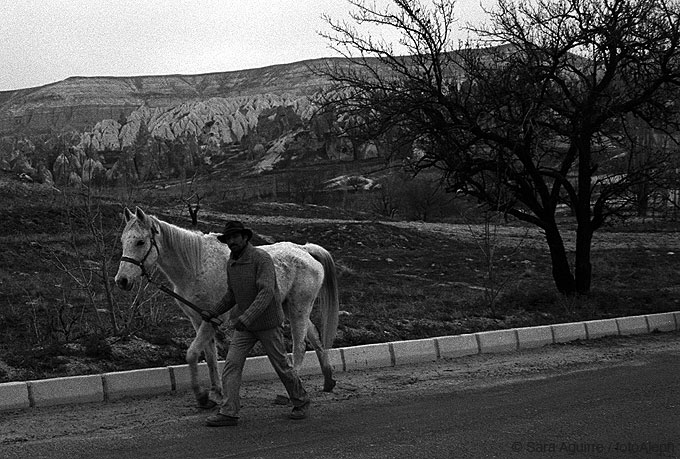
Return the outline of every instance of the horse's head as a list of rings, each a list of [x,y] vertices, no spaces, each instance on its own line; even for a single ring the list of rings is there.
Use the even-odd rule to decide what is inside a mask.
[[[156,240],[159,230],[153,219],[145,214],[138,206],[134,214],[126,208],[124,214],[126,225],[121,236],[122,250],[122,255],[115,281],[118,287],[124,290],[131,290],[135,283],[142,275],[146,275],[148,271],[157,261],[159,254],[159,250]]]

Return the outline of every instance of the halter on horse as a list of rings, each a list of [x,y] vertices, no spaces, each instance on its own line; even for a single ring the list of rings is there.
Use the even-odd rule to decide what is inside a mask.
[[[151,283],[157,286],[159,289],[168,294],[200,314],[203,310],[185,298],[179,295],[164,285],[154,280],[147,271],[144,265],[152,249],[155,248],[158,253],[160,253],[155,238],[157,231],[155,227],[152,227],[152,231],[151,235],[149,248],[140,261],[130,257],[124,256],[121,257],[120,262],[127,262],[137,266],[141,269],[141,274]],[[219,318],[214,317],[209,320],[215,326],[219,326],[223,323]]]
[[[160,252],[158,246],[155,239],[155,234],[157,234],[157,231],[155,227],[152,227],[149,248],[141,260],[137,260],[133,258],[125,256],[121,256],[120,262],[127,262],[137,266],[141,269],[142,276],[148,279],[152,279],[146,270],[144,264],[151,252],[154,247],[159,254]]]

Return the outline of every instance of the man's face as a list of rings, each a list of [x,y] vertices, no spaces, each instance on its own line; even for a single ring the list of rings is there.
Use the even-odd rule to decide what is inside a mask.
[[[231,251],[236,253],[240,253],[245,247],[247,243],[247,238],[241,233],[232,233],[226,237],[226,243]]]

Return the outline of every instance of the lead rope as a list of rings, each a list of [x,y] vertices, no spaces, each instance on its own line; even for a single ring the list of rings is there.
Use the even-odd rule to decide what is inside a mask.
[[[204,310],[200,308],[188,300],[164,285],[156,281],[148,275],[146,275],[148,282],[156,286],[160,290],[168,294],[188,306],[195,311],[199,313],[203,317]],[[218,327],[224,322],[216,317],[212,317],[209,321],[214,327]]]

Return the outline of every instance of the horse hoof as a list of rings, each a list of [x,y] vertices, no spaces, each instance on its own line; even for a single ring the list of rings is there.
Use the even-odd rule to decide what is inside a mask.
[[[289,404],[290,402],[289,398],[285,396],[281,395],[277,395],[274,400],[273,403],[273,404],[277,405],[281,405],[285,406]]]
[[[209,401],[203,403],[201,402],[200,402],[197,404],[198,408],[203,409],[211,409],[217,406],[217,403],[211,400],[207,400]]]
[[[197,406],[202,409],[209,409],[213,408],[218,405],[217,404],[217,403],[210,399],[209,396],[208,392],[202,392],[197,398]]]
[[[336,381],[332,379],[330,380],[325,382],[324,385],[323,391],[326,392],[332,392],[334,388],[336,385]]]

